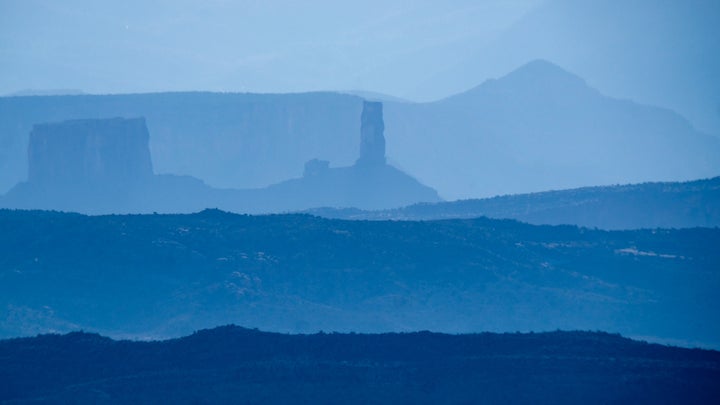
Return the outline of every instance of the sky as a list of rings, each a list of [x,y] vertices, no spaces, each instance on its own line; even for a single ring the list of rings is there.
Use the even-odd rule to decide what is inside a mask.
[[[490,41],[539,4],[541,0],[362,1],[356,2],[331,0],[281,1],[170,0],[166,1],[0,0],[0,95],[27,90],[74,89],[89,93],[115,93],[196,90],[258,92],[296,92],[320,90],[360,90],[381,92],[407,98],[428,98],[418,86]]]
[[[225,0],[133,0],[119,1],[71,0],[0,0],[0,95],[59,90],[74,90],[92,94],[197,91],[280,93],[315,91],[353,91],[376,92],[418,102],[434,101],[471,89],[489,79],[498,78],[533,60],[546,59],[579,76],[604,94],[676,111],[705,133],[720,135],[720,26],[720,1],[716,0],[385,0],[349,1],[327,0],[285,1]]]

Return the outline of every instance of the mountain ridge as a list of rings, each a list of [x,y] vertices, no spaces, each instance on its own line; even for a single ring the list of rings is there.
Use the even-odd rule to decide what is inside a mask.
[[[419,104],[386,103],[386,123],[388,138],[388,155],[397,165],[414,174],[422,182],[435,186],[443,199],[452,200],[597,185],[654,181],[680,181],[716,176],[720,170],[720,138],[697,131],[688,120],[673,111],[606,96],[589,86],[577,76],[547,61],[536,61],[524,65],[496,80],[488,81],[466,92],[434,102]]]
[[[391,210],[365,211],[357,209],[316,208],[305,212],[329,218],[360,220],[434,220],[454,218],[469,218],[482,216],[513,219],[538,225],[559,225],[564,224],[611,230],[649,228],[720,227],[720,177],[684,182],[655,182],[610,186],[586,187],[575,189],[546,191],[535,193],[497,196],[484,199],[474,199],[418,204]]]
[[[326,403],[409,402],[420,403],[511,402],[532,403],[539,398],[556,403],[592,402],[683,401],[710,403],[720,397],[720,392],[713,382],[720,374],[720,352],[677,348],[645,343],[602,332],[490,333],[451,335],[428,332],[377,334],[355,334],[319,333],[304,335],[277,334],[228,325],[200,331],[178,339],[146,342],[118,341],[85,332],[0,340],[0,375],[5,383],[0,388],[0,399],[17,403],[72,401],[105,402],[215,402],[282,403],[303,401]]]
[[[720,67],[717,42],[712,39],[717,35],[715,22],[720,15],[720,7],[713,0],[691,0],[683,2],[660,2],[649,0],[592,2],[594,1],[553,0],[543,2],[517,21],[491,43],[478,47],[474,54],[466,56],[465,60],[429,79],[427,85],[446,89],[446,94],[462,91],[473,77],[477,82],[487,77],[496,77],[529,60],[540,58],[551,60],[577,73],[605,94],[671,109],[690,119],[694,127],[716,136],[720,135],[720,116],[717,112],[719,82],[715,73]]]

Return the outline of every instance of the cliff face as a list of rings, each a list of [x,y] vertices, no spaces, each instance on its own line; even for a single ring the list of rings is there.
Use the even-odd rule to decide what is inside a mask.
[[[207,205],[197,201],[186,202],[185,194],[204,196],[207,188],[198,180],[176,176],[154,176],[149,146],[149,133],[144,118],[113,118],[109,119],[87,119],[35,125],[30,134],[28,146],[28,181],[19,183],[8,192],[0,203],[1,207],[28,209],[47,209],[95,214],[138,212],[151,212],[161,207],[172,212],[184,209],[198,209]]]
[[[32,184],[54,186],[68,186],[110,184],[120,187],[149,179],[153,174],[150,153],[148,145],[149,135],[144,118],[125,119],[124,118],[104,119],[75,120],[56,123],[35,125],[30,135],[28,150],[29,176],[28,180]]]
[[[440,198],[435,190],[426,186],[407,174],[386,163],[383,112],[383,103],[364,101],[360,120],[360,156],[353,166],[330,168],[327,161],[316,159],[306,162],[303,178],[289,180],[237,197],[227,205],[219,204],[220,207],[237,212],[277,212],[307,209],[317,207],[352,207],[366,209],[381,209],[391,207],[398,207],[421,202],[438,202]]]
[[[364,101],[361,117],[361,133],[360,156],[357,162],[358,165],[381,165],[386,163],[385,154],[384,121],[383,120],[383,106],[381,102],[372,102]]]
[[[358,121],[362,108],[362,99],[355,96],[334,93],[266,94],[208,93],[187,93],[12,97],[0,97],[0,195],[27,178],[28,135],[36,123],[59,122],[81,118],[145,117],[150,135],[150,145],[154,173],[188,175],[201,179],[211,186],[222,188],[261,188],[293,177],[302,171],[304,163],[314,158],[330,161],[339,166],[352,165],[358,157]]]
[[[361,118],[361,155],[354,166],[330,168],[327,160],[315,159],[307,161],[303,178],[285,181],[265,188],[245,189],[220,189],[209,187],[200,180],[188,176],[154,175],[148,146],[149,132],[143,119],[91,119],[36,125],[31,133],[28,150],[29,162],[29,180],[14,187],[0,203],[0,207],[32,209],[50,209],[92,213],[191,212],[212,207],[247,213],[265,213],[291,211],[320,207],[355,207],[365,209],[394,208],[418,202],[434,202],[439,200],[437,193],[406,174],[385,163],[382,103],[366,103]]]

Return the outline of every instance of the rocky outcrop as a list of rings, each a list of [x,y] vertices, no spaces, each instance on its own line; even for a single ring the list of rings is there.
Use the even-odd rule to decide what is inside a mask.
[[[329,169],[329,161],[317,159],[312,159],[305,163],[304,168],[303,177],[308,177],[320,175]]]
[[[302,178],[289,180],[237,197],[228,205],[220,207],[233,211],[247,212],[254,209],[260,212],[277,212],[299,210],[317,207],[351,207],[367,209],[380,209],[388,207],[399,207],[421,202],[438,202],[440,198],[435,190],[424,185],[409,175],[386,163],[383,112],[383,103],[364,101],[360,121],[360,156],[353,166],[329,168],[329,161],[314,159],[307,162]]]
[[[35,125],[30,135],[28,147],[28,181],[17,184],[0,202],[0,206],[11,208],[34,209],[47,209],[95,214],[110,213],[134,213],[158,211],[176,212],[204,208],[207,204],[206,197],[208,189],[199,180],[176,176],[154,176],[149,147],[149,134],[144,118],[113,118],[109,119],[85,119]]]
[[[296,176],[302,171],[303,164],[313,158],[328,160],[338,166],[352,165],[358,158],[358,119],[362,110],[362,98],[350,95],[334,93],[268,94],[190,92],[186,93],[11,97],[0,97],[0,194],[5,193],[16,184],[27,179],[27,160],[28,134],[36,123],[58,122],[80,118],[121,117],[145,117],[149,129],[153,168],[156,173],[175,173],[199,178],[215,187],[241,189],[265,187]]]
[[[121,188],[125,185],[145,181],[153,175],[149,146],[149,135],[144,118],[125,119],[121,118],[112,119],[87,119],[35,125],[31,133],[28,150],[29,168],[28,180],[32,184],[55,186],[70,186],[108,184]]]
[[[361,117],[361,125],[360,156],[356,164],[361,166],[372,165],[381,165],[386,163],[385,152],[384,123],[383,116],[383,106],[381,102],[374,102],[364,101]]]
[[[209,187],[196,177],[171,175],[153,175],[148,144],[149,136],[144,119],[111,119],[77,120],[51,124],[36,125],[31,133],[29,147],[29,180],[14,187],[0,203],[0,208],[47,209],[95,214],[164,212],[169,213],[192,212],[211,207],[244,213],[266,213],[296,211],[319,207],[355,207],[365,209],[394,208],[414,203],[440,201],[437,192],[397,169],[385,163],[385,141],[383,133],[382,104],[366,102],[361,117],[361,155],[355,165],[330,168],[328,160],[313,159],[306,162],[303,177],[282,182],[264,188],[246,189],[221,189]]]

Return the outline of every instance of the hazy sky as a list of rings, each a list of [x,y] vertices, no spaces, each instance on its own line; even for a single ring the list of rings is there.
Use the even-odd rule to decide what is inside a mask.
[[[0,95],[26,90],[76,89],[89,93],[115,93],[193,90],[248,92],[298,92],[320,90],[353,90],[374,91],[416,101],[431,101],[470,89],[489,78],[499,77],[534,59],[544,58],[586,79],[591,86],[608,95],[673,109],[689,119],[698,129],[718,135],[720,127],[720,0],[417,0],[317,1],[143,0],[109,1],[83,0],[0,0]]]
[[[170,90],[205,90],[271,92],[291,92],[328,89],[354,89],[385,92],[404,97],[417,97],[417,85],[457,63],[490,41],[543,0],[347,1],[328,0],[312,1],[146,0],[106,1],[84,0],[0,0],[0,95],[27,89],[76,89],[92,93],[142,92]]]

